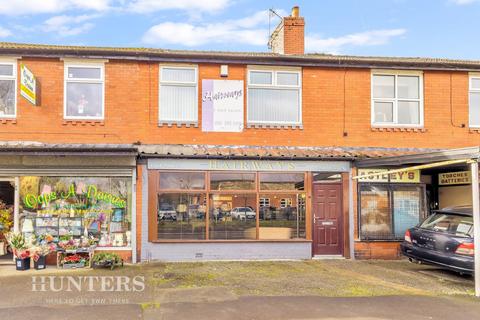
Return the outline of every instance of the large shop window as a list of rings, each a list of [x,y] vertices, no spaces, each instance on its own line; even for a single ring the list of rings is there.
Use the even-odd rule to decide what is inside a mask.
[[[100,120],[104,119],[104,64],[65,64],[65,119],[87,119]]]
[[[49,234],[57,241],[65,237],[94,237],[98,242],[98,247],[131,247],[131,205],[132,201],[131,186],[131,178],[113,177],[59,177],[37,176],[25,176],[20,178],[20,230],[27,234],[45,235]]]
[[[192,123],[196,124],[198,121],[198,103],[197,66],[187,66],[183,67],[175,66],[160,66],[159,106],[159,123]]]
[[[469,123],[470,127],[476,128],[480,128],[480,75],[476,76],[470,76],[469,93]]]
[[[248,124],[253,125],[257,124],[280,125],[301,125],[302,121],[301,96],[301,70],[261,70],[248,70],[248,96],[247,119]]]
[[[360,239],[365,240],[399,240],[403,239],[404,234],[407,229],[417,225],[421,219],[425,216],[425,191],[423,186],[415,185],[359,184],[359,210],[360,214],[359,221],[359,231]]]
[[[391,72],[385,73],[379,72],[372,74],[372,125],[379,126],[395,126],[418,127],[423,126],[423,86],[421,73],[413,73]]]
[[[8,62],[0,61],[0,118],[14,118],[16,115],[16,81],[17,67],[16,62]]]
[[[160,171],[158,175],[157,191],[156,216],[158,229],[156,233],[158,240],[278,240],[305,239],[306,235],[305,229],[306,213],[304,185],[305,173],[267,173],[245,172],[168,172]]]

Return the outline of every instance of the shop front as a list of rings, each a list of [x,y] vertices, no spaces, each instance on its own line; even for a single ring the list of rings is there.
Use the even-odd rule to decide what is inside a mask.
[[[97,147],[93,146],[63,146],[61,150],[47,145],[23,146],[21,150],[16,150],[8,155],[1,155],[4,164],[0,170],[1,179],[0,186],[1,203],[10,210],[10,230],[23,234],[27,242],[40,239],[47,239],[56,244],[70,240],[77,241],[89,241],[95,251],[109,251],[117,253],[126,261],[133,261],[135,250],[135,217],[134,213],[136,152],[133,148],[126,146]],[[54,264],[56,256],[52,253],[49,257],[49,263]],[[8,254],[4,254],[2,259],[8,259]]]
[[[191,159],[156,158],[143,155],[145,159],[143,174],[143,194],[148,189],[148,197],[144,197],[142,230],[148,230],[148,234],[142,234],[141,260],[164,260],[169,261],[198,260],[279,259],[309,259],[320,248],[318,253],[344,255],[345,246],[348,246],[348,230],[342,231],[348,223],[348,200],[346,210],[343,210],[342,194],[344,189],[340,187],[336,199],[321,196],[329,187],[316,188],[317,185],[340,186],[343,174],[348,186],[349,161],[311,161],[285,160]],[[327,201],[339,203],[336,209],[328,209]],[[324,224],[324,228],[315,228],[316,223]],[[338,248],[322,251],[327,246]],[[346,211],[346,223],[342,219]]]

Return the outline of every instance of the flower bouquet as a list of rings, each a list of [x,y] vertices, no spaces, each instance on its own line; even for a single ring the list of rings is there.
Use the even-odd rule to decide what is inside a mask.
[[[20,271],[26,270],[30,269],[30,251],[27,244],[24,235],[21,233],[17,233],[11,232],[6,235],[7,240],[9,244],[12,249],[16,262],[16,269]]]
[[[34,267],[36,270],[45,269],[46,267],[46,256],[50,253],[54,251],[55,251],[56,247],[53,243],[47,244],[49,243],[45,243],[31,248],[31,257],[33,258],[34,262]]]
[[[58,246],[68,253],[74,253],[78,250],[79,246],[79,242],[71,238],[68,240],[61,240],[58,242]]]

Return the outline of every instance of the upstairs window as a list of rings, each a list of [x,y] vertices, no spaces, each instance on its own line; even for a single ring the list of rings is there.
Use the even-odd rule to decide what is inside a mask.
[[[16,62],[5,62],[0,60],[0,118],[12,118],[16,117],[16,81],[17,69]]]
[[[377,126],[419,127],[423,126],[423,89],[422,76],[420,73],[396,72],[374,72],[372,76],[372,125]]]
[[[64,111],[66,119],[89,119],[100,120],[104,119],[104,64],[67,64],[65,67],[65,109]]]
[[[301,97],[301,70],[266,70],[262,69],[254,70],[248,70],[248,92],[247,123],[250,125],[287,125],[300,126],[302,122]]]
[[[480,75],[476,76],[470,76],[469,95],[469,123],[470,127],[480,128]]]
[[[198,79],[196,66],[187,66],[183,67],[175,66],[161,66],[160,69],[159,107],[159,123],[171,123],[194,124],[198,123]]]

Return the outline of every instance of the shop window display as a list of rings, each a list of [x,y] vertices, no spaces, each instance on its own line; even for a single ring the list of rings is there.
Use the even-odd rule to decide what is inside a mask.
[[[131,243],[131,179],[118,177],[50,177],[28,176],[20,178],[20,230],[27,236],[38,236],[51,235],[56,242],[66,238],[95,238],[98,247],[129,247]]]

